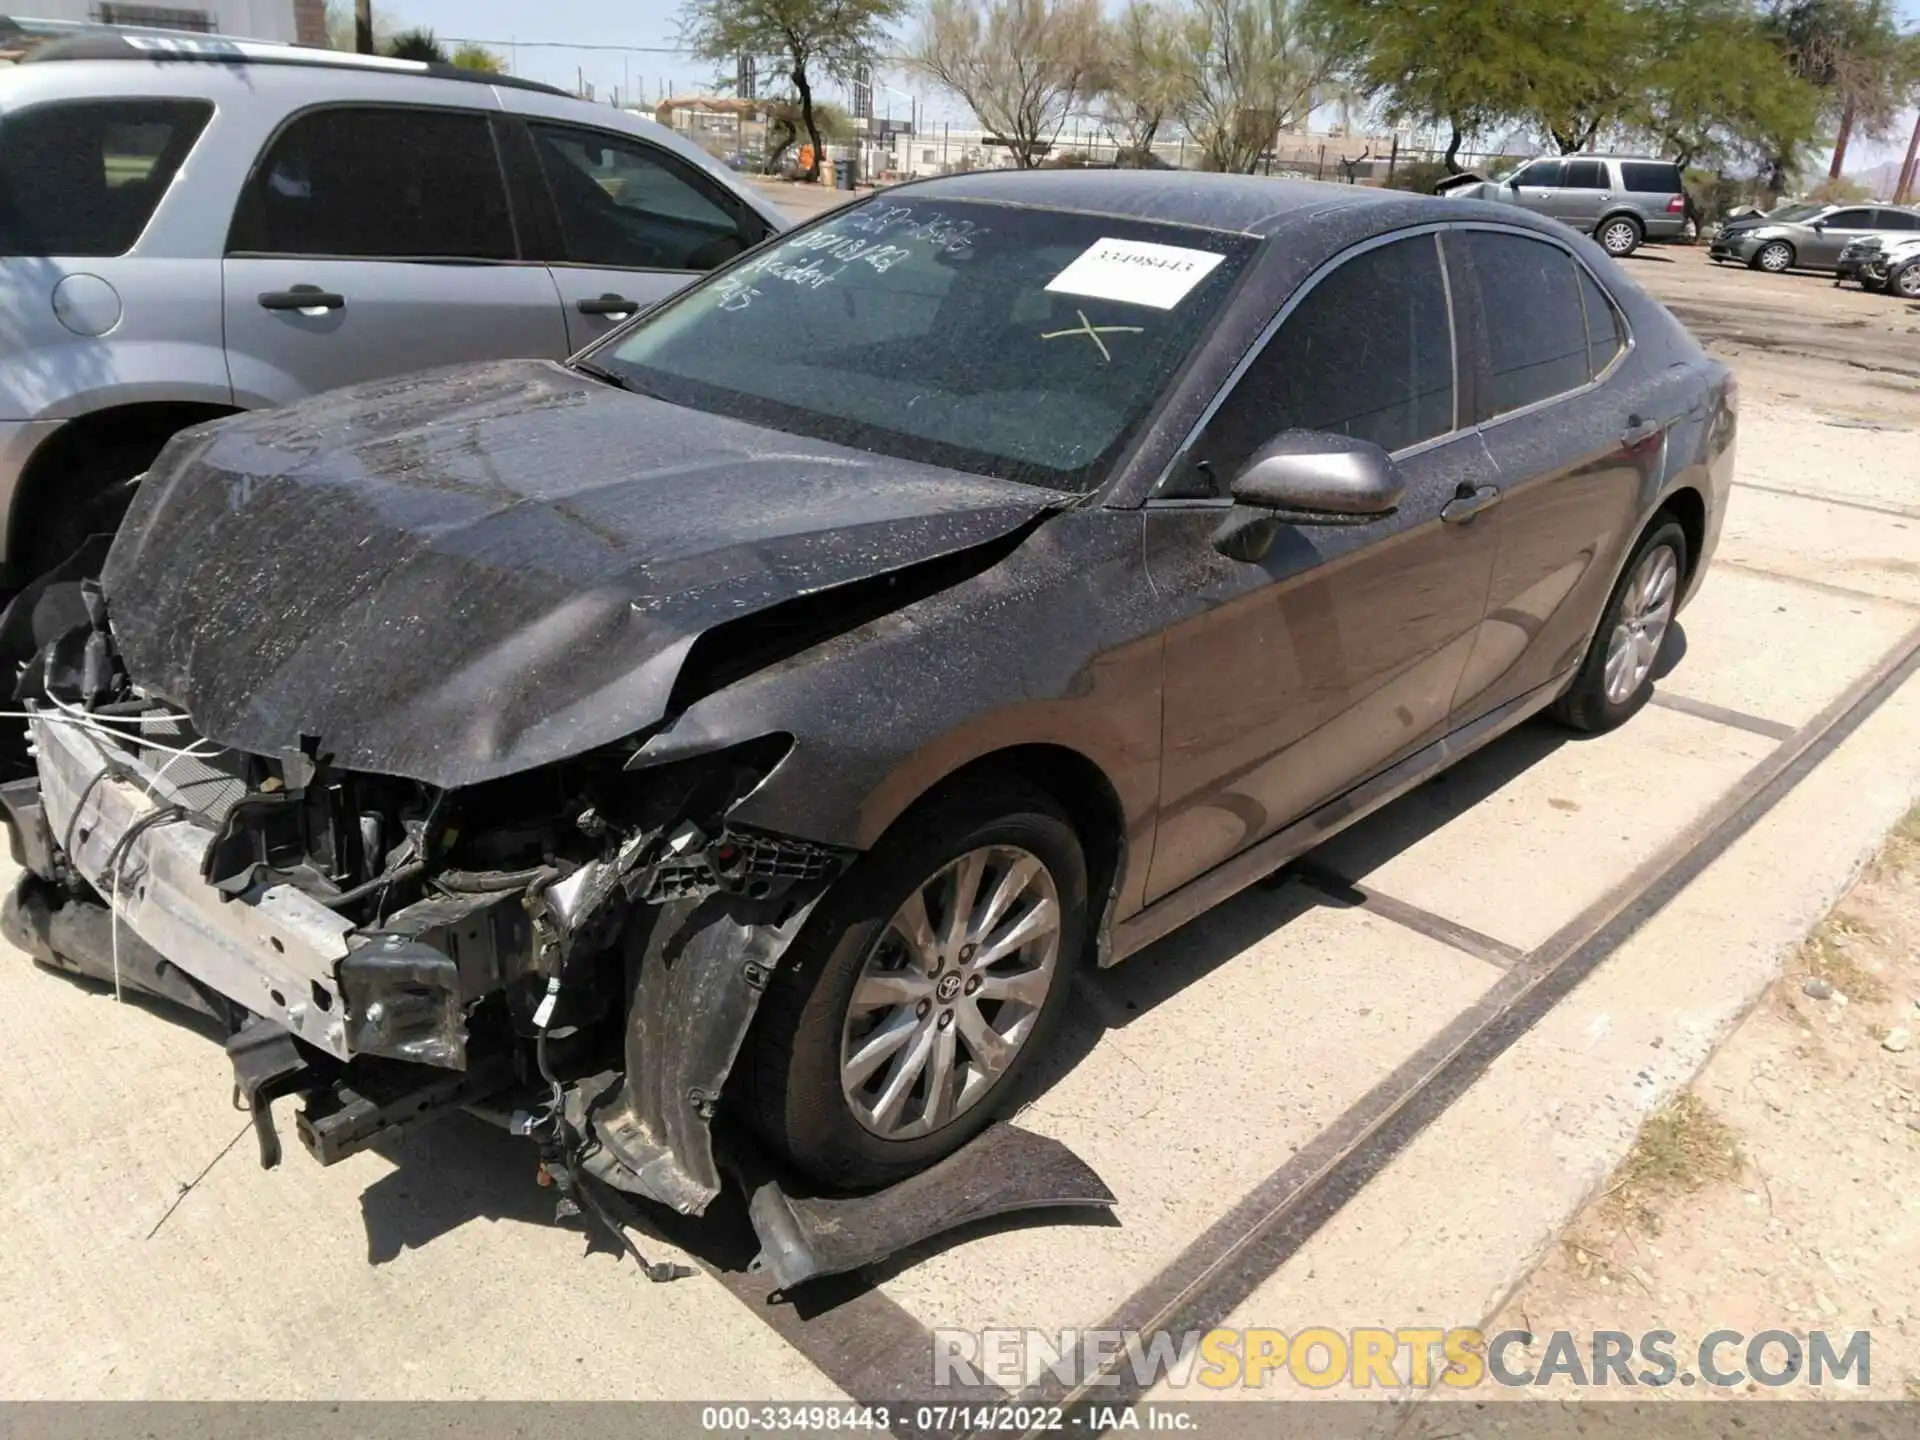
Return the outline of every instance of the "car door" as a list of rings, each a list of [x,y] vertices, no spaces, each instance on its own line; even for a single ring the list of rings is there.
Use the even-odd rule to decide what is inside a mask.
[[[1562,185],[1555,195],[1548,213],[1583,232],[1594,229],[1611,197],[1607,164],[1601,160],[1585,158],[1571,158],[1566,161]]]
[[[677,156],[636,137],[606,130],[530,117],[521,123],[533,154],[540,198],[552,220],[542,242],[564,309],[571,346],[582,348],[628,317],[759,242],[767,234],[767,224],[729,192]]]
[[[1467,298],[1465,340],[1476,373],[1474,414],[1496,470],[1501,523],[1486,620],[1466,668],[1455,706],[1465,720],[1523,695],[1555,678],[1583,652],[1588,630],[1611,590],[1615,566],[1634,537],[1644,485],[1658,471],[1670,407],[1681,393],[1657,378],[1623,394],[1611,381],[1628,353],[1626,321],[1591,271],[1565,246],[1546,236],[1471,227],[1449,234],[1450,253],[1459,261],[1457,292]]]
[[[1873,231],[1875,211],[1864,207],[1851,207],[1832,212],[1805,229],[1805,238],[1797,247],[1796,263],[1803,268],[1833,269],[1836,265],[1841,251],[1853,240]]]
[[[1437,233],[1430,231],[1368,244],[1319,273],[1254,353],[1146,511],[1147,565],[1155,590],[1186,615],[1166,631],[1161,806],[1146,899],[1157,899],[1448,730],[1452,701],[1484,610],[1497,536],[1497,512],[1484,514],[1490,465],[1477,433],[1461,428],[1454,332]],[[1237,468],[1265,441],[1296,428],[1372,440],[1391,452],[1407,483],[1397,514],[1356,526],[1275,523],[1271,548],[1258,560],[1232,559],[1215,549],[1212,538],[1235,511],[1224,495]]]
[[[366,379],[457,362],[526,357],[562,358],[571,352],[557,292],[544,265],[523,258],[501,164],[493,117],[479,110],[343,103],[304,111],[285,124],[264,148],[238,204],[223,270],[226,341],[234,391],[244,404],[271,404]]]
[[[1508,183],[1512,199],[1523,208],[1544,215],[1553,215],[1565,174],[1565,161],[1558,159],[1542,159],[1531,162],[1513,176]]]

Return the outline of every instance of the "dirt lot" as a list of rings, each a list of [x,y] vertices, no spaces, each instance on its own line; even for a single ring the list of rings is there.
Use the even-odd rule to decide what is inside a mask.
[[[1849,1333],[1872,1331],[1871,1384],[1848,1393],[1920,1400],[1920,1045],[1920,811],[1913,812],[1686,1093],[1650,1122],[1628,1159],[1492,1324],[1544,1337],[1531,1351],[1515,1349],[1515,1366],[1538,1367],[1552,1331],[1674,1331],[1681,1359],[1712,1330]],[[1652,251],[1631,270],[1739,372],[1743,386],[1742,481],[1792,492],[1796,467],[1815,467],[1867,487],[1892,530],[1920,523],[1920,468],[1891,439],[1920,426],[1920,306],[1832,286],[1823,276],[1769,276],[1710,265],[1696,252]],[[1687,1382],[1660,1392],[1672,1398],[1787,1394],[1750,1381],[1728,1393]],[[1619,1395],[1560,1375],[1549,1392]],[[1781,443],[1794,431],[1808,436],[1809,448]],[[1719,1356],[1738,1369],[1740,1346]]]

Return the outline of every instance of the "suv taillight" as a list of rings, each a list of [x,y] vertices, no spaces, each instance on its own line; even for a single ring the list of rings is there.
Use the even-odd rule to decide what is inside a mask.
[[[1667,213],[1683,213],[1685,209],[1685,198],[1679,194],[1671,197],[1666,207]]]

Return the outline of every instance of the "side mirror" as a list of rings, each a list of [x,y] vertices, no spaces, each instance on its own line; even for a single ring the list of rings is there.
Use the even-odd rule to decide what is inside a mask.
[[[1256,562],[1264,556],[1278,525],[1362,525],[1394,514],[1405,486],[1404,478],[1386,452],[1376,444],[1335,434],[1289,430],[1255,451],[1229,487],[1236,507],[1214,538],[1215,547],[1231,558]]]
[[[1810,228],[1817,232],[1824,232],[1828,226],[1826,220],[1817,220],[1811,223]]]
[[[1506,183],[1509,187],[1517,190],[1521,188],[1523,182],[1521,176],[1517,174],[1508,179]]]

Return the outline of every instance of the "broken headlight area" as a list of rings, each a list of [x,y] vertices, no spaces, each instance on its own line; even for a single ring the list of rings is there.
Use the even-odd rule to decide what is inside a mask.
[[[454,790],[335,766],[321,737],[305,737],[281,755],[245,754],[200,734],[189,715],[129,681],[115,659],[103,615],[41,652],[27,692],[35,778],[1,787],[26,875],[3,916],[10,937],[48,963],[193,1005],[231,1027],[237,1086],[261,1129],[262,1159],[278,1159],[268,1103],[278,1094],[306,1096],[298,1134],[323,1163],[342,1158],[411,1122],[460,1106],[533,1107],[546,1166],[568,1175],[589,1152],[602,1179],[684,1210],[701,1210],[719,1187],[707,1126],[767,975],[807,911],[845,865],[847,852],[733,824],[728,813],[786,758],[792,741],[781,734],[634,769],[639,738],[517,775]]]

